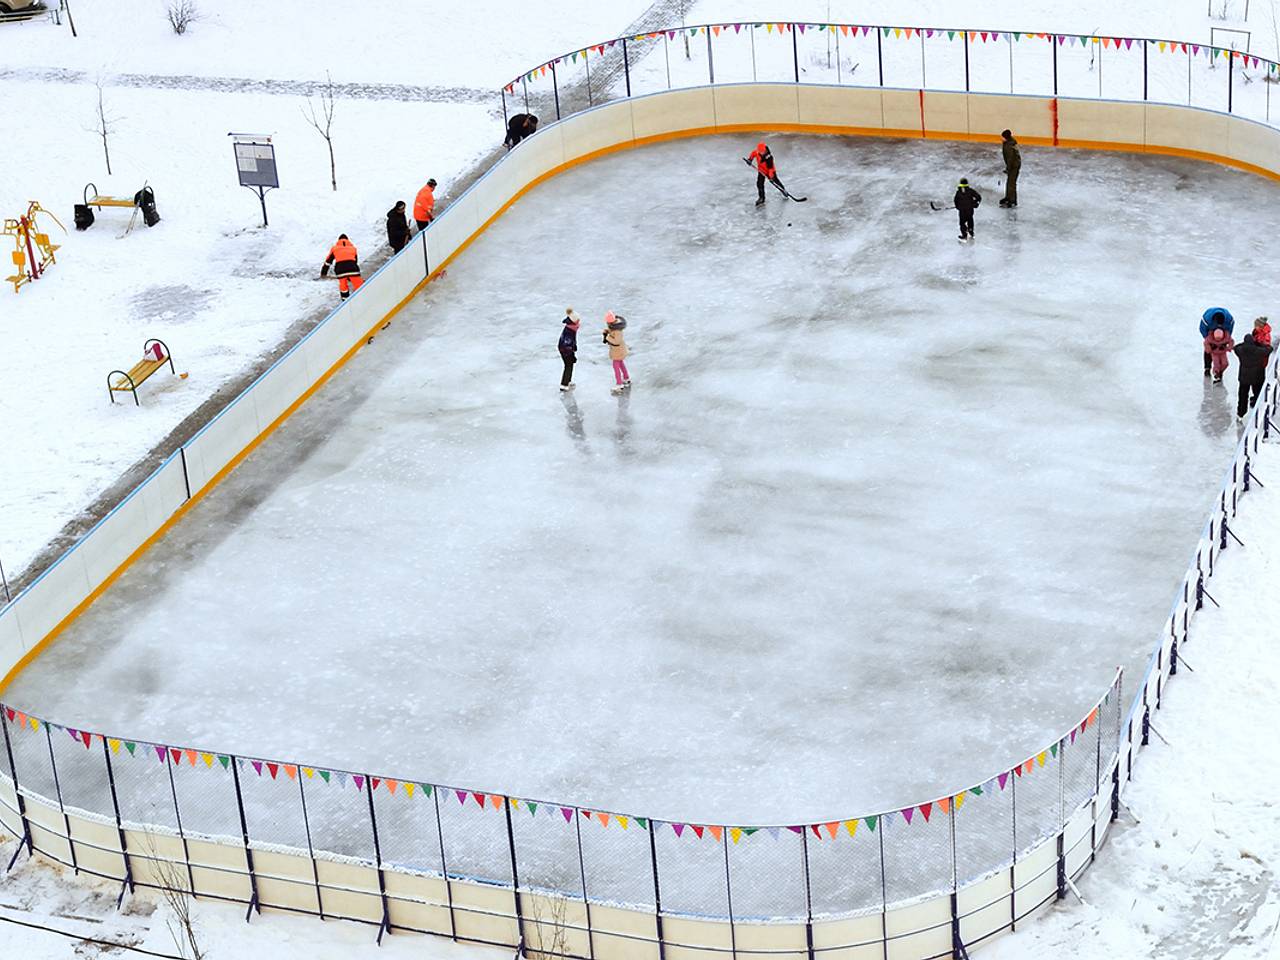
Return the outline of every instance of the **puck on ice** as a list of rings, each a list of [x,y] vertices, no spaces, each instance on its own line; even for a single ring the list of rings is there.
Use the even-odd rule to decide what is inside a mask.
[[[788,225],[788,227],[791,227],[792,225],[793,224],[789,222]]]

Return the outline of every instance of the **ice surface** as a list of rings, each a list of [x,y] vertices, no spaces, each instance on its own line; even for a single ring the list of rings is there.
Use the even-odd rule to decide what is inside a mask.
[[[1025,149],[1020,209],[997,210],[997,147],[860,139],[771,136],[782,178],[809,203],[754,206],[754,180],[739,160],[756,136],[669,143],[597,161],[532,191],[122,579],[16,682],[6,699],[64,723],[147,739],[307,761],[701,822],[822,820],[906,805],[979,782],[1042,747],[1101,693],[1117,665],[1140,672],[1237,437],[1226,389],[1203,382],[1195,322],[1204,306],[1223,302],[1243,319],[1268,310],[1270,183],[1218,167],[1164,158]],[[598,320],[609,307],[628,316],[633,393],[614,398]],[[953,212],[931,212],[964,173],[985,193],[975,247],[957,245]],[[555,343],[566,304],[584,316],[576,393],[561,396]]]

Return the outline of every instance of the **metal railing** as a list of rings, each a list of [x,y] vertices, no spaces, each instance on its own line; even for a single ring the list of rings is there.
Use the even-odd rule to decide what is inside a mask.
[[[1079,97],[1185,105],[1224,112],[1272,124],[1271,92],[1280,76],[1278,63],[1240,50],[1179,40],[999,30],[793,22],[746,21],[675,27],[601,41],[558,56],[514,78],[501,89],[504,119],[517,110],[557,120],[612,100],[667,90],[745,82],[772,82]]]

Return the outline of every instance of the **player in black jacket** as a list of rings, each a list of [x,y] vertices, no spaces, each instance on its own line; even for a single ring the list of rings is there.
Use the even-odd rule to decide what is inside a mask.
[[[954,199],[954,205],[959,213],[960,240],[973,239],[974,235],[974,212],[980,204],[982,199],[980,194],[970,186],[966,178],[961,178]]]

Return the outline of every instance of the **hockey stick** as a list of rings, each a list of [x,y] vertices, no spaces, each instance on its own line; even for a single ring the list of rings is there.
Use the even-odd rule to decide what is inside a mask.
[[[797,197],[793,195],[783,186],[773,178],[767,178],[770,183],[786,198],[798,203],[807,202],[808,197]],[[744,162],[753,169],[756,169],[748,158],[742,158]]]

